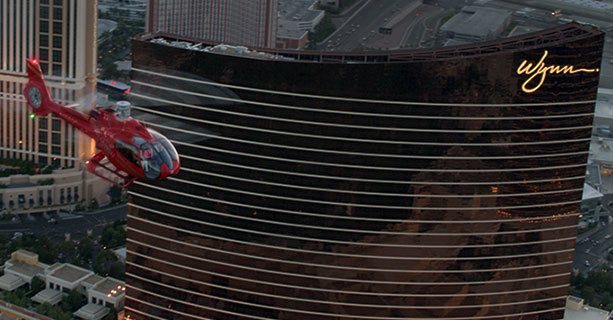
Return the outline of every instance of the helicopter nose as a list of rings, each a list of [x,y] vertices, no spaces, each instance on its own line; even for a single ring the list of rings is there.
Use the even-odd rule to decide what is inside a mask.
[[[166,164],[162,164],[160,168],[160,178],[163,179],[167,177],[172,173],[171,171]]]
[[[173,161],[173,169],[171,173],[172,175],[173,173],[173,175],[178,173],[179,171],[180,165],[178,160],[174,160],[176,161]]]

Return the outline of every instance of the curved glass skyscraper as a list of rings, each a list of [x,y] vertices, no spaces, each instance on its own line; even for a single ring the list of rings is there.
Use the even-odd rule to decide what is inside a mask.
[[[144,36],[134,42],[133,99],[142,120],[171,138],[182,156],[182,173],[168,181],[137,183],[130,191],[126,310],[132,319],[423,319],[562,319],[568,287],[597,87],[603,35],[591,27],[571,24],[554,29],[478,45],[427,50],[373,53],[261,52],[225,46],[215,46],[158,34]]]

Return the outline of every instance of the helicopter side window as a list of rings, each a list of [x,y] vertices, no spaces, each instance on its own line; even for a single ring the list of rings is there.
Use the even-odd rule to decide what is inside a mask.
[[[116,148],[124,157],[137,166],[139,166],[139,159],[137,155],[137,150],[131,145],[125,143],[121,141],[117,141],[115,145]]]

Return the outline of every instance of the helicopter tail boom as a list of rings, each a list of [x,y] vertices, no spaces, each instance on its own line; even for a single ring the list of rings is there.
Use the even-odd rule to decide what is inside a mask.
[[[50,109],[57,104],[52,99],[44,81],[42,70],[37,59],[27,59],[27,72],[29,80],[25,88],[24,93],[29,106],[37,116],[45,116],[54,110]]]

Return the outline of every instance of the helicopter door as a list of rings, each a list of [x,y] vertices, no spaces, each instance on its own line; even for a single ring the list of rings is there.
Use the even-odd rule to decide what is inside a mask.
[[[137,155],[137,149],[133,146],[130,144],[125,143],[119,140],[115,142],[115,148],[128,160],[136,166],[140,166],[139,163],[139,159]]]

